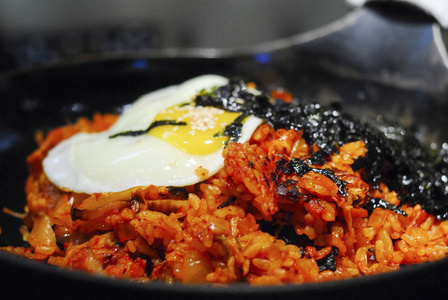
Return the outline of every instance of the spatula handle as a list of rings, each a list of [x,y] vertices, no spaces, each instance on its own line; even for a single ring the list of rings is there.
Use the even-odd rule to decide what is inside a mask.
[[[358,7],[363,5],[367,3],[376,2],[386,2],[390,3],[392,2],[409,4],[423,10],[423,11],[436,19],[437,21],[443,28],[448,29],[448,0],[347,0],[345,1],[354,7]]]

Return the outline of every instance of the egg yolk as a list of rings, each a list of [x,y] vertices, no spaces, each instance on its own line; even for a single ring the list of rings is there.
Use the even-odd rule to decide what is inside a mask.
[[[241,113],[229,112],[213,107],[208,107],[196,106],[189,104],[172,106],[158,113],[154,119],[154,122],[164,120],[172,120],[178,122],[185,122],[187,125],[166,125],[156,127],[149,131],[149,134],[159,138],[190,154],[197,155],[205,155],[213,153],[225,147],[230,137],[221,135],[226,126],[231,124]]]

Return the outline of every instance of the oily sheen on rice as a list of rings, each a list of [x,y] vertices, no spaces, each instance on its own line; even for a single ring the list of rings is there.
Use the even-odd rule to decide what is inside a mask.
[[[211,174],[182,187],[150,183],[115,192],[83,193],[60,188],[41,165],[51,153],[72,139],[82,139],[87,132],[105,136],[110,140],[110,134],[122,133],[126,126],[117,130],[118,124],[127,121],[116,116],[95,114],[92,121],[83,117],[75,124],[54,129],[27,159],[30,166],[30,175],[26,183],[27,211],[21,231],[29,247],[3,247],[2,250],[61,267],[145,283],[156,279],[159,283],[207,284],[218,285],[246,282],[255,285],[296,284],[346,279],[398,270],[407,265],[430,262],[444,258],[448,252],[448,222],[444,217],[443,205],[435,207],[428,201],[413,202],[401,187],[397,178],[419,178],[414,187],[440,188],[441,184],[428,184],[424,182],[440,175],[440,168],[428,169],[402,174],[413,162],[421,160],[423,166],[432,166],[420,147],[415,152],[395,151],[401,144],[331,108],[325,108],[318,104],[303,104],[291,101],[292,96],[281,90],[273,91],[272,96],[254,92],[254,84],[235,79],[204,91],[199,90],[193,101],[198,107],[211,107],[251,115],[264,120],[244,135],[243,139],[232,141],[241,126],[246,126],[251,119],[233,123],[222,137],[229,140],[222,151],[222,166]],[[123,141],[141,137],[127,131],[118,138]],[[130,130],[140,130],[156,117]],[[414,161],[398,159],[401,152]],[[383,164],[389,168],[380,171],[376,168]],[[168,125],[162,136],[174,129]],[[206,170],[200,167],[195,170],[200,174]],[[408,179],[405,187],[411,189]]]

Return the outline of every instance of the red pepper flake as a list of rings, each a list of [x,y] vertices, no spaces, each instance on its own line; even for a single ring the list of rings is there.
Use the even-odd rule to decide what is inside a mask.
[[[287,92],[282,89],[271,90],[271,94],[274,98],[282,100],[287,103],[291,103],[293,99],[293,95],[291,93]]]

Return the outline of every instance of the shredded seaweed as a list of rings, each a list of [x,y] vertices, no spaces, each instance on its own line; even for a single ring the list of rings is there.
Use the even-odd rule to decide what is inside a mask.
[[[315,168],[308,165],[305,161],[298,158],[292,158],[289,162],[284,159],[280,159],[277,163],[277,171],[282,172],[285,174],[290,174],[294,173],[298,175],[298,176],[302,176],[307,173],[312,172],[320,174],[325,176],[333,181],[337,185],[338,189],[338,193],[343,196],[347,196],[348,194],[345,188],[348,183],[340,179],[336,176],[332,170]]]
[[[117,133],[113,135],[109,136],[109,138],[115,138],[121,136],[139,136],[147,133],[153,129],[153,128],[157,127],[170,125],[171,126],[185,126],[188,124],[185,122],[180,122],[172,120],[158,120],[160,121],[155,121],[151,123],[147,129],[143,130],[137,130],[131,131],[133,130]]]
[[[371,198],[364,206],[367,211],[368,211],[369,215],[371,215],[374,209],[377,208],[387,209],[404,216],[408,215],[401,209],[393,204],[390,203],[380,198]]]
[[[283,240],[286,244],[290,244],[295,245],[301,248],[304,254],[306,253],[305,246],[311,246],[315,244],[305,235],[298,235],[295,230],[294,226],[288,221],[282,222],[281,223],[263,220],[257,221],[260,225],[260,230],[266,232],[279,239]]]
[[[218,206],[219,209],[223,208],[234,203],[237,199],[236,197],[232,196],[233,197],[229,197],[228,199]]]
[[[300,196],[304,197],[305,195],[301,194],[296,187],[297,181],[290,179],[288,179],[278,185],[275,192],[279,195],[291,201],[297,202]]]
[[[358,159],[352,167],[363,170],[363,179],[377,187],[383,182],[399,193],[401,204],[415,205],[420,204],[427,211],[442,220],[448,219],[448,146],[438,151],[434,151],[421,144],[415,136],[415,128],[406,129],[396,124],[382,124],[364,120],[359,120],[343,113],[340,104],[325,106],[315,103],[303,103],[296,99],[290,103],[274,99],[266,94],[253,95],[243,80],[231,80],[228,84],[217,88],[207,93],[201,93],[194,100],[196,105],[217,107],[228,111],[239,112],[245,115],[254,115],[263,119],[277,129],[282,128],[303,130],[303,136],[307,143],[317,145],[321,150],[317,152],[308,160],[308,164],[320,164],[327,156],[336,152],[338,147],[347,143],[361,140],[365,142],[368,151],[367,155]],[[297,167],[302,168],[304,163],[298,162]],[[331,179],[337,180],[334,175],[328,174]]]
[[[243,121],[249,116],[245,115],[239,115],[233,122],[226,126],[222,132],[218,132],[214,134],[214,137],[225,136],[230,138],[225,142],[225,146],[226,148],[228,144],[232,142],[237,142],[240,138],[242,135]]]
[[[336,262],[336,256],[337,256],[339,252],[337,247],[332,247],[332,251],[326,256],[323,258],[319,260],[317,260],[317,264],[319,268],[319,272],[321,272],[327,270],[336,271],[337,267]]]

